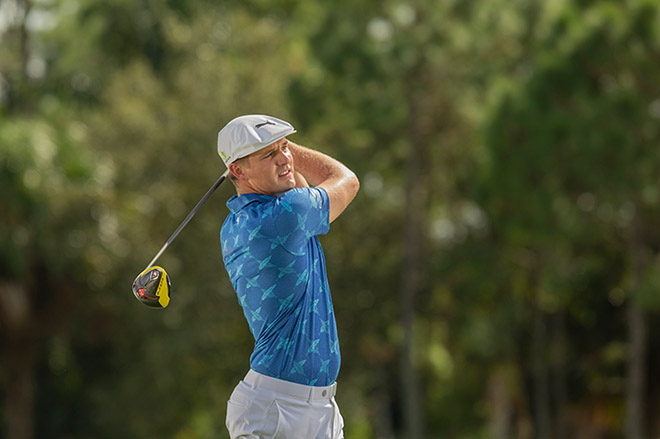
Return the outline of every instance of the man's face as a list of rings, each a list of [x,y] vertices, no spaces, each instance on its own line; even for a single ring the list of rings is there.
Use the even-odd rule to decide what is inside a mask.
[[[274,196],[294,188],[296,184],[294,175],[293,158],[288,146],[288,140],[283,138],[237,162],[242,176],[241,181],[241,193],[255,192]]]

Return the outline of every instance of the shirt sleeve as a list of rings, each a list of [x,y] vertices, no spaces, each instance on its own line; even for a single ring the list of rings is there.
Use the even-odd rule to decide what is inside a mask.
[[[329,230],[329,198],[325,189],[316,187],[293,189],[277,198],[273,218],[277,232],[280,234],[282,244],[290,250],[295,251],[300,245],[304,245],[311,237],[326,234]]]

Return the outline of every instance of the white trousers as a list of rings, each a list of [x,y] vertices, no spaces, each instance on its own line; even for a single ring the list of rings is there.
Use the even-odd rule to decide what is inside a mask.
[[[343,419],[334,398],[336,384],[326,387],[307,386],[272,378],[250,370],[244,379],[235,388],[228,402],[226,424],[232,439],[343,439]]]

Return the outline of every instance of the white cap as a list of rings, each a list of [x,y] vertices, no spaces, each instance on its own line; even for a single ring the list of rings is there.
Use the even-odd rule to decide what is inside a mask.
[[[288,122],[266,115],[244,115],[236,118],[231,121],[220,130],[217,143],[218,153],[227,166],[238,159],[244,157],[265,147],[283,138],[288,135],[296,132],[293,126]]]

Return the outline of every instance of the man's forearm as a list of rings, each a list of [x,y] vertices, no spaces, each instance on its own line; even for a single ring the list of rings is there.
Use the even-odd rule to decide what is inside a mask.
[[[311,185],[324,188],[328,194],[330,201],[330,222],[334,221],[354,198],[359,188],[359,181],[353,172],[339,161],[321,152],[297,145],[290,142],[289,146],[293,156],[294,169],[302,175]]]
[[[313,186],[318,186],[329,179],[341,177],[343,174],[352,173],[347,167],[337,160],[329,156],[318,151],[289,142],[289,146],[292,152],[294,160],[294,169],[298,172]]]

